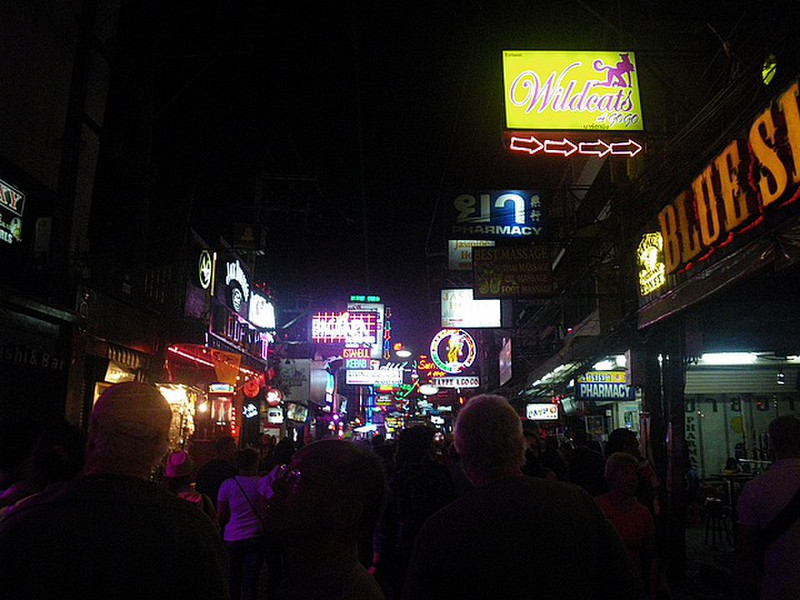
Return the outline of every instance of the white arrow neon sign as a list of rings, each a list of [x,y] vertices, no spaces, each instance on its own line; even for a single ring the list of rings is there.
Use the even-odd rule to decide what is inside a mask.
[[[549,140],[540,141],[534,136],[515,136],[511,136],[509,149],[516,152],[524,152],[530,155],[540,154],[557,155],[568,157],[573,154],[602,158],[608,155],[615,156],[625,156],[633,157],[644,149],[640,144],[631,139],[619,142],[610,142],[599,139],[592,141],[580,141],[576,143],[566,138],[559,140]]]

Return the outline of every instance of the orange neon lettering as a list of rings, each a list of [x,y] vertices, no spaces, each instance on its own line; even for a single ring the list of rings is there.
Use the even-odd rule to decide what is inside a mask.
[[[699,233],[689,220],[686,204],[689,199],[688,192],[684,191],[675,199],[674,203],[677,210],[677,220],[679,233],[682,241],[682,262],[687,262],[694,257],[700,252],[701,248],[699,240]]]
[[[775,149],[766,143],[768,139],[774,147],[776,129],[772,115],[771,106],[755,119],[749,133],[750,144],[754,154],[761,166],[758,184],[761,195],[763,206],[768,206],[780,198],[786,189],[788,179],[786,171]]]
[[[715,160],[720,179],[720,189],[723,202],[725,221],[725,231],[729,232],[738,226],[750,217],[751,211],[747,201],[747,197],[739,184],[738,175],[741,162],[739,151],[738,141],[734,140]]]
[[[800,182],[800,111],[798,107],[798,82],[795,82],[778,100],[779,109],[783,113],[787,129],[787,137],[793,160],[793,182],[796,183]]]
[[[697,210],[697,216],[700,227],[700,233],[703,246],[710,246],[718,239],[720,232],[719,220],[716,203],[712,179],[713,173],[713,167],[708,164],[701,174],[693,181],[692,186],[696,200]]]
[[[664,252],[666,272],[669,273],[675,270],[680,265],[680,244],[678,237],[675,208],[671,205],[667,205],[659,214],[658,218],[662,235],[664,246]]]

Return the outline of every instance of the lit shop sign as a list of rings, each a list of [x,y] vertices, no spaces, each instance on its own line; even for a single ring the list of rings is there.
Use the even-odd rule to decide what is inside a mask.
[[[453,204],[456,214],[455,223],[451,228],[451,233],[456,237],[468,236],[477,239],[518,238],[531,239],[540,235],[543,231],[541,201],[539,193],[529,190],[492,190],[478,192],[477,195],[469,194],[461,194],[455,198]]]
[[[766,211],[780,210],[795,203],[800,197],[799,177],[800,165],[800,111],[798,107],[798,82],[796,81],[781,96],[753,120],[746,138],[733,140],[717,157],[713,159],[693,181],[690,188],[685,189],[659,213],[658,220],[663,238],[666,273],[686,272],[732,242],[737,234],[741,234],[764,224]]]
[[[352,370],[346,370],[346,383],[349,385],[365,385],[380,386],[399,387],[403,380],[403,368],[396,368],[386,369],[382,368],[380,369]]]
[[[559,413],[558,412],[558,406],[552,403],[548,404],[543,403],[537,404],[526,404],[526,418],[529,420],[558,420]]]
[[[421,383],[430,383],[431,380],[436,377],[444,377],[448,374],[439,368],[433,361],[423,354],[419,359],[417,365],[417,372]]]
[[[275,311],[274,306],[271,301],[259,294],[254,292],[251,296],[249,307],[248,320],[257,327],[267,329],[276,329]]]
[[[341,343],[351,345],[365,345],[370,346],[376,344],[379,338],[378,327],[378,315],[373,312],[351,312],[347,311],[342,313],[319,313],[312,317],[311,328],[311,340],[321,343]]]
[[[651,294],[666,283],[666,268],[663,255],[663,239],[661,233],[644,233],[636,253],[639,270],[639,290],[642,297]]]
[[[225,383],[210,383],[208,387],[208,393],[213,394],[233,394],[235,390],[233,385]]]
[[[363,295],[350,295],[350,302],[355,302],[380,303],[381,301],[381,297],[372,295],[367,296]]]
[[[209,250],[202,250],[198,260],[198,281],[202,289],[210,289],[213,281],[215,258]]]
[[[472,289],[442,289],[441,294],[441,326],[449,328],[455,327],[464,328],[499,328],[501,324],[501,304],[499,299],[474,299],[474,293]]]
[[[464,330],[456,329],[443,329],[433,337],[430,346],[430,355],[435,365],[441,370],[449,374],[458,374],[472,366],[475,361],[477,354],[476,344],[471,335]]]
[[[466,271],[472,270],[472,256],[474,247],[490,247],[494,246],[496,242],[491,240],[448,240],[448,269],[451,271],[461,270]]]
[[[5,182],[0,179],[0,241],[10,244],[21,242],[22,238],[22,222],[21,218],[24,211],[25,201],[26,197],[24,193]]]
[[[215,305],[212,311],[209,329],[210,334],[229,343],[248,355],[264,360],[268,358],[268,346],[274,339],[273,335],[256,327],[233,311],[222,305]]]
[[[441,388],[477,388],[480,384],[479,376],[447,376],[443,377],[435,377],[431,379],[431,385]]]
[[[576,378],[576,398],[584,400],[635,400],[635,390],[627,384],[627,379],[625,371],[597,371],[587,373]]]
[[[249,282],[245,273],[240,264],[239,260],[226,263],[226,270],[225,283],[229,290],[231,306],[237,313],[243,308],[244,304],[248,302],[250,294]]]
[[[543,155],[568,157],[574,155],[588,156],[598,158],[603,158],[609,156],[623,156],[629,158],[639,154],[644,147],[633,139],[615,139],[608,137],[602,138],[594,135],[588,139],[576,136],[568,136],[560,133],[557,137],[549,138],[539,134],[534,135],[526,132],[506,132],[505,137],[509,151],[530,155]]]
[[[552,266],[553,260],[553,248],[545,245],[536,245],[528,247],[511,247],[475,248],[473,252],[473,264],[474,298],[480,299],[491,298],[512,299],[540,297],[551,297],[555,292]]]
[[[507,129],[641,131],[643,127],[635,56],[631,52],[563,51],[503,51],[504,90],[506,125]]]
[[[364,296],[368,299],[364,301],[356,300],[351,300],[347,305],[347,310],[351,312],[369,313],[375,315],[375,321],[376,341],[370,344],[371,352],[371,358],[376,359],[388,359],[389,351],[389,341],[391,337],[389,317],[390,317],[390,309],[379,302],[370,301],[373,299],[380,299],[376,296]],[[347,345],[352,346],[357,344],[348,341]]]

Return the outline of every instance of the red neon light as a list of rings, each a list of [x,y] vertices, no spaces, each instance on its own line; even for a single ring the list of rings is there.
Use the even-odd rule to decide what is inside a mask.
[[[528,136],[511,135],[509,149],[516,152],[522,152],[532,155],[539,153],[568,157],[573,154],[588,156],[603,157],[607,155],[633,157],[643,150],[643,146],[631,139],[618,142],[607,141],[600,139],[592,141],[573,141],[564,137],[560,140],[548,139],[541,141],[532,135]]]
[[[168,347],[168,351],[187,359],[196,362],[205,366],[214,367],[213,363],[205,360],[197,356],[183,351],[174,346]]]
[[[181,357],[192,361],[207,367],[215,367],[214,363],[206,360],[198,356],[181,350],[177,346],[172,346],[167,349],[168,351]],[[250,377],[260,376],[260,373],[240,366],[239,371]]]

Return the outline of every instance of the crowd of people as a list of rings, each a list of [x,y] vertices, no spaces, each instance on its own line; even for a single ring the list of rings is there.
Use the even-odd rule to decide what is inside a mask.
[[[405,428],[392,440],[319,440],[297,447],[288,437],[260,451],[237,447],[234,438],[224,437],[216,441],[214,457],[198,467],[188,451],[166,452],[171,410],[155,388],[137,382],[114,385],[99,398],[92,414],[86,439],[72,426],[49,427],[27,443],[30,450],[0,489],[0,587],[5,598],[54,597],[68,591],[76,597],[283,599],[398,599],[518,597],[657,599],[664,592],[656,543],[659,483],[651,464],[642,456],[635,432],[615,429],[603,447],[580,430],[567,440],[545,435],[531,422],[522,420],[502,396],[476,395],[458,413],[452,441],[423,426]],[[782,481],[794,476],[799,458],[797,419],[785,424],[770,432],[782,460]],[[743,539],[752,541],[761,524],[756,495],[747,494]],[[774,548],[768,558],[778,564]]]

